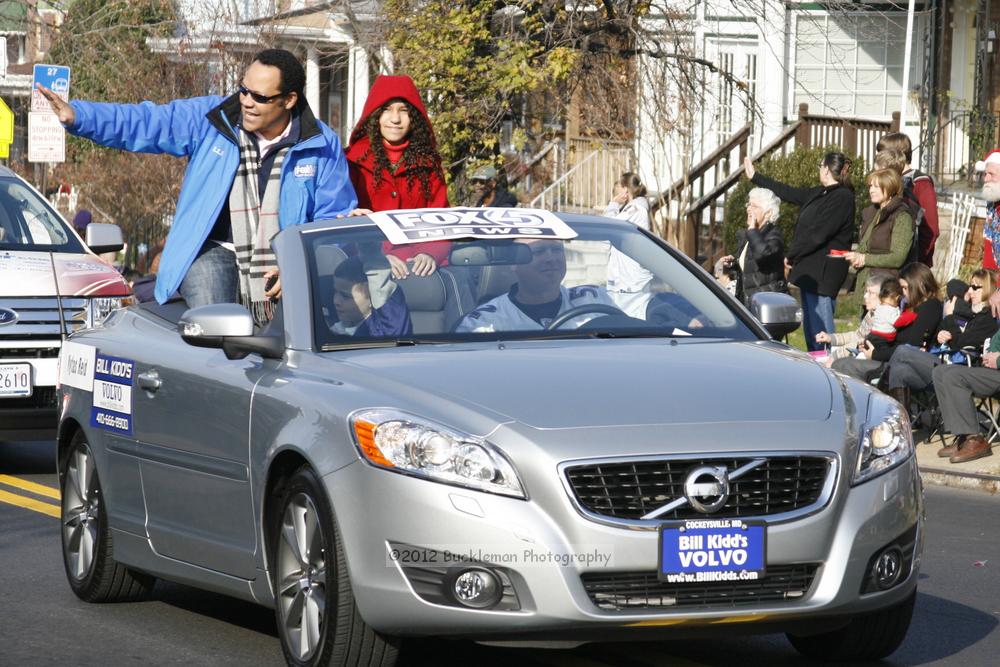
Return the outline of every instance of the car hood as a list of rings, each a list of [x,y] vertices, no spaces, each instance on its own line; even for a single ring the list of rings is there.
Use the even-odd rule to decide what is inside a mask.
[[[129,294],[128,285],[119,272],[90,253],[58,253],[23,251],[0,251],[0,285],[5,287],[3,297],[30,296],[120,296]]]
[[[834,392],[829,372],[807,357],[766,342],[647,340],[526,341],[484,345],[426,346],[411,349],[373,350],[338,353],[339,360],[422,394],[480,408],[535,428],[568,428],[699,423],[775,421],[821,421],[830,417]]]

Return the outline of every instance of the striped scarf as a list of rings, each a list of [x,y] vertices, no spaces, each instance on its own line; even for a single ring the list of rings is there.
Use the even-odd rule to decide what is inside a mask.
[[[279,218],[280,173],[287,147],[278,149],[268,179],[263,201],[260,197],[258,183],[260,159],[257,146],[248,133],[239,128],[237,132],[240,155],[240,162],[229,198],[232,231],[238,269],[241,301],[252,313],[256,322],[262,324],[270,320],[273,314],[272,305],[265,295],[265,272],[277,268],[276,258],[270,246],[271,239],[280,231]]]

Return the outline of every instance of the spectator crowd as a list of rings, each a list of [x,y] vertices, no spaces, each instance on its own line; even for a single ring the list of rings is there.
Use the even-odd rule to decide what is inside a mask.
[[[976,165],[984,180],[982,195],[987,202],[983,266],[973,272],[967,282],[954,277],[942,291],[931,269],[939,229],[935,186],[928,175],[912,168],[912,144],[904,133],[890,133],[879,141],[873,169],[865,178],[869,204],[862,210],[860,227],[855,229],[855,198],[850,179],[851,160],[839,152],[829,152],[817,166],[817,186],[796,188],[759,174],[748,157],[743,170],[755,187],[749,194],[746,230],[739,233],[736,254],[722,257],[716,265],[716,277],[749,305],[755,291],[786,291],[785,279],[799,290],[807,349],[820,363],[860,380],[875,383],[899,402],[909,420],[949,432],[953,439],[937,452],[952,463],[972,461],[992,454],[986,404],[1000,390],[998,318],[1000,314],[1000,290],[996,289],[995,273],[1000,263],[1000,220],[996,209],[1000,196],[1000,151],[993,151]],[[834,319],[837,298],[847,284],[861,291],[864,309],[855,328],[837,332]],[[776,219],[779,199],[799,206],[791,241],[786,249],[781,234],[768,228]]]

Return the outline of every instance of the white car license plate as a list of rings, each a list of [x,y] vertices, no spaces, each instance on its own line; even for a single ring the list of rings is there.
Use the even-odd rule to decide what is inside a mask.
[[[660,559],[659,578],[674,583],[703,583],[723,581],[739,581],[756,580],[764,576],[766,552],[766,532],[763,523],[742,521],[738,519],[711,520],[705,519],[663,525],[660,535]]]
[[[28,363],[8,363],[0,365],[0,397],[27,397],[32,395],[32,366]]]

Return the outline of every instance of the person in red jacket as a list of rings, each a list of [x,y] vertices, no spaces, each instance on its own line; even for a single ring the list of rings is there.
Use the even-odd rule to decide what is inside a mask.
[[[358,208],[351,214],[362,215],[375,211],[417,208],[443,208],[449,206],[447,189],[432,127],[416,86],[409,76],[377,76],[367,98],[360,120],[352,132],[346,153],[350,176],[358,197]],[[395,247],[386,243],[385,253],[396,279],[403,279],[411,272],[419,276],[431,275],[437,267],[446,263],[450,245],[446,240]]]
[[[929,267],[933,266],[934,249],[939,233],[939,225],[935,184],[929,175],[909,166],[912,161],[912,144],[909,136],[901,132],[885,134],[879,140],[876,147],[877,152],[888,150],[898,150],[906,157],[906,167],[902,173],[905,189],[910,189],[922,210],[922,219],[918,227],[918,253],[917,260]]]

